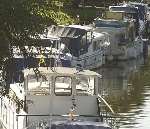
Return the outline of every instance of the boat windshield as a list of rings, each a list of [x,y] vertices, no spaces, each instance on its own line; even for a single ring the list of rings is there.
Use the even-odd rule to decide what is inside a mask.
[[[56,96],[65,96],[63,95],[67,96],[66,95],[70,96],[72,93],[72,84],[71,86],[72,82],[72,78],[68,76],[57,76],[55,79],[55,85],[54,92]]]
[[[27,76],[27,83],[26,90],[28,90],[28,92],[40,95],[41,94],[49,94],[54,90],[53,94],[54,93],[57,96],[72,96],[70,95],[75,94],[79,96],[86,96],[95,95],[95,78],[91,76],[75,76],[75,78],[73,78],[70,76],[58,76],[54,77],[42,74],[40,75],[32,74]],[[54,87],[54,88],[51,87],[55,86]]]
[[[82,77],[77,77],[76,80],[77,80],[76,85],[76,91],[77,95],[94,95],[95,93],[94,89],[95,91],[95,81],[94,77],[86,77],[88,76],[84,77],[80,76]]]
[[[38,75],[34,74],[32,75],[28,75],[27,78],[28,83],[27,88],[28,91],[33,92],[41,92],[39,93],[43,92],[44,94],[44,92],[49,94],[50,92],[50,87],[51,83],[50,82],[51,78],[49,78],[45,75],[44,74]]]

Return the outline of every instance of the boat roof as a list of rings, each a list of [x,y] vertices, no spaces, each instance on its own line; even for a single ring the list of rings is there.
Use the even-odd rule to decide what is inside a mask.
[[[93,28],[89,26],[76,25],[69,25],[69,27],[81,29],[88,31],[89,31]]]
[[[89,70],[85,70],[79,71],[75,68],[63,67],[50,67],[52,68],[48,67],[49,68],[45,67],[39,67],[38,69],[42,75],[42,73],[45,74],[52,74],[61,75],[59,76],[63,75],[74,76],[78,75],[93,76],[97,76],[101,77],[101,75],[96,72]],[[24,74],[24,76],[26,76],[30,74],[31,75],[35,74],[34,70],[32,67],[31,69],[27,69],[23,70]]]
[[[136,5],[147,6],[147,4],[145,3],[135,2],[131,2],[130,0],[129,4]]]
[[[40,39],[44,39],[55,40],[59,40],[61,39],[57,36],[53,36],[46,34],[48,35],[42,34],[38,36],[40,36]]]
[[[136,7],[132,6],[127,6],[129,5],[125,6],[124,5],[122,6],[109,6],[109,10],[112,11],[124,11],[126,13],[138,13],[138,9]]]
[[[84,35],[86,32],[91,30],[92,28],[87,26],[75,25],[71,25],[69,26],[50,26],[48,29],[48,36],[51,37],[49,36],[54,37],[52,36],[56,37],[54,36],[62,38],[64,37],[67,38],[77,38]]]
[[[127,22],[113,19],[104,19],[98,18],[94,20],[95,27],[110,27],[119,28],[126,27],[127,26]]]

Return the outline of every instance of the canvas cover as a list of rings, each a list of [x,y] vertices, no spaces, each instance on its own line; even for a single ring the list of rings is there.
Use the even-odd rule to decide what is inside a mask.
[[[78,28],[75,28],[67,26],[53,26],[55,25],[51,26],[48,28],[48,36],[47,34],[48,37],[51,36],[65,37],[72,38],[79,38],[85,34],[86,32],[86,30]]]
[[[48,29],[48,33],[47,37],[50,37],[48,36],[53,37],[54,35],[54,37],[56,36],[60,38],[61,38],[61,42],[63,42],[67,47],[70,51],[70,52],[73,56],[78,57],[79,55],[79,50],[80,50],[83,45],[84,47],[84,42],[81,42],[81,38],[82,39],[85,34],[86,36],[87,30],[80,28],[75,28],[67,26],[50,26]]]
[[[127,7],[129,6],[110,6],[110,11],[122,11],[128,13],[138,13],[138,9],[134,7],[129,7],[131,6]]]
[[[115,20],[109,20],[101,19],[97,19],[94,21],[95,27],[112,27],[117,28],[126,27],[128,24],[128,22],[126,22]]]

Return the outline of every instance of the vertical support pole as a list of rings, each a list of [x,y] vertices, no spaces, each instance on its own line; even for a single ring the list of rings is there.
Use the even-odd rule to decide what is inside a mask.
[[[26,120],[26,128],[28,126],[27,119],[27,114],[25,118]]]
[[[17,129],[19,129],[18,126],[18,116],[16,116],[17,125]]]

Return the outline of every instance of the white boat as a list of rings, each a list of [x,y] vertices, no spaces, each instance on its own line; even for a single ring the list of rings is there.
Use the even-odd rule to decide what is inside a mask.
[[[143,32],[145,26],[144,23],[146,21],[144,21],[146,14],[143,13],[144,10],[141,8],[140,9],[134,5],[132,3],[131,5],[132,1],[131,3],[123,3],[117,6],[109,6],[109,10],[113,12],[119,12],[121,11],[125,13],[124,19],[129,20],[134,19],[135,25],[136,25],[136,29],[135,32],[136,30],[136,35],[138,36],[140,35],[141,37],[142,30]]]
[[[115,128],[114,113],[112,109],[104,99],[98,94],[100,89],[98,89],[99,85],[99,78],[102,78],[98,73],[91,71],[87,70],[79,71],[74,68],[60,67],[56,67],[48,68],[44,67],[40,67],[37,69],[33,68],[29,69],[24,69],[19,75],[20,81],[9,84],[9,89],[6,90],[7,86],[3,85],[4,91],[0,98],[0,117],[1,129],[53,129],[58,128],[56,129],[69,128],[67,129],[75,128],[106,129],[110,129]],[[14,80],[13,75],[9,80]],[[9,91],[5,95],[5,90]],[[107,111],[103,110],[107,108]]]
[[[134,19],[124,19],[124,17],[126,14],[123,10],[117,11],[119,10],[115,11],[117,10],[110,12],[106,12],[106,13],[103,19],[95,19],[94,24],[95,28],[94,31],[99,32],[107,32],[110,36],[110,45],[107,55],[109,60],[109,56],[113,56],[112,57],[111,59],[124,60],[133,58],[137,58],[139,56],[143,53],[143,42],[142,40],[137,34],[136,26],[134,22]],[[129,13],[132,14],[132,12]],[[115,8],[116,9],[118,6]],[[120,10],[120,7],[119,8]],[[134,12],[133,13],[134,15]]]
[[[48,30],[50,30],[48,34],[48,35],[53,36],[57,36],[61,38],[61,40],[66,46],[70,52],[72,56],[72,60],[71,61],[72,67],[79,65],[85,69],[92,69],[97,68],[105,64],[105,51],[106,49],[109,45],[109,37],[107,33],[101,33],[95,32],[93,31],[93,27],[77,25],[70,25],[68,26],[59,26],[55,27],[53,26]]]

